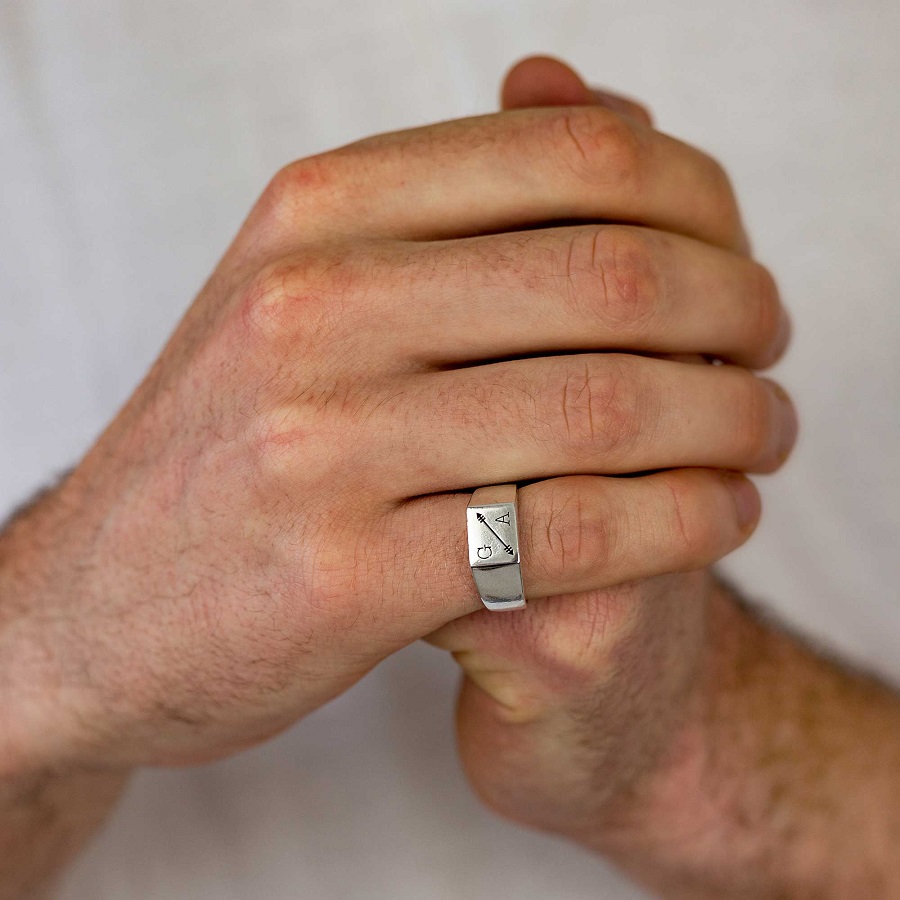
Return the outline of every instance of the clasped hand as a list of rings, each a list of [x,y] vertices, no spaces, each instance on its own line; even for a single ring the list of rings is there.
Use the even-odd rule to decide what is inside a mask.
[[[710,157],[653,129],[640,109],[594,101],[574,74],[534,60],[511,75],[505,112],[373,138],[289,165],[275,176],[142,385],[61,488],[44,517],[52,561],[28,575],[32,591],[5,631],[8,684],[6,755],[59,769],[181,764],[215,759],[264,740],[348,688],[387,655],[424,636],[453,651],[469,675],[459,715],[463,754],[476,786],[501,810],[535,824],[565,830],[571,792],[583,796],[585,769],[549,778],[533,773],[561,751],[566,723],[591,717],[611,789],[665,743],[665,723],[689,684],[703,633],[709,565],[745,541],[759,517],[758,495],[741,472],[771,472],[784,461],[794,441],[797,420],[783,390],[750,370],[773,364],[787,344],[788,324],[771,275],[751,258],[728,177]],[[480,485],[517,482],[526,612],[500,615],[483,612],[468,568],[464,507]],[[522,788],[499,775],[498,752]]]

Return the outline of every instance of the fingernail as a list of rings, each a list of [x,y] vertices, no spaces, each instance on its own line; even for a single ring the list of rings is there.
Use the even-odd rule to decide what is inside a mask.
[[[648,109],[638,102],[606,90],[591,88],[590,93],[597,104],[652,126],[653,122],[652,115]]]
[[[734,500],[737,518],[740,528],[744,529],[757,521],[761,512],[761,503],[758,492],[752,482],[741,474],[734,472],[724,472],[723,477],[732,494]]]

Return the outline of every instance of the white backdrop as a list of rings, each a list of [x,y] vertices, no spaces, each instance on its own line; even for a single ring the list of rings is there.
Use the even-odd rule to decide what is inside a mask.
[[[733,172],[759,254],[778,274],[797,326],[793,353],[777,372],[799,402],[804,436],[788,469],[763,483],[766,514],[759,534],[726,567],[749,594],[764,599],[801,628],[895,679],[900,678],[900,478],[900,314],[897,310],[900,134],[900,6],[893,0],[683,0],[423,0],[310,2],[306,0],[5,0],[0,7],[0,510],[6,510],[80,455],[137,383],[272,172],[287,160],[371,133],[492,109],[500,76],[516,57],[538,50],[564,55],[596,81],[649,100],[663,128],[711,149]],[[357,688],[268,746],[207,768],[140,774],[111,824],[72,873],[62,894],[67,900],[286,898],[525,900],[641,897],[596,859],[573,847],[507,826],[479,808],[461,778],[452,747],[453,666],[435,650],[416,646],[387,663]]]

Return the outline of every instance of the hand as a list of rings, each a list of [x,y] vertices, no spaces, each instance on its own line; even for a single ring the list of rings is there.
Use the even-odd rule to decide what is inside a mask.
[[[738,517],[725,501],[709,502],[703,494],[717,477],[707,471],[673,468],[687,463],[675,452],[657,463],[670,471],[625,480],[559,478],[534,510],[527,489],[522,492],[532,526],[546,528],[545,544],[556,549],[547,581],[566,580],[569,596],[536,602],[522,613],[503,616],[481,611],[448,624],[428,640],[452,652],[466,674],[458,703],[458,735],[464,767],[477,792],[492,808],[512,820],[602,847],[601,836],[614,817],[634,813],[634,795],[677,759],[707,688],[715,641],[726,641],[726,596],[705,566],[749,533],[759,512],[745,482],[732,475],[740,496]],[[555,61],[530,60],[512,71],[503,90],[506,108],[544,104],[587,103],[591,94],[575,73]],[[616,103],[632,119],[649,122],[649,114],[627,100]],[[794,434],[785,430],[779,461],[783,461]],[[718,419],[725,431],[708,433],[711,440],[725,440],[730,424]],[[715,329],[722,320],[711,309],[708,326]],[[592,572],[593,585],[576,577],[579,572]],[[655,500],[645,507],[639,498],[645,490]],[[656,490],[670,492],[663,503]],[[675,411],[682,403],[669,397]],[[533,552],[526,540],[525,559]],[[654,433],[655,420],[644,423]]]
[[[595,590],[651,573],[704,565],[744,541],[757,516],[757,497],[747,480],[706,468],[768,471],[780,464],[793,440],[794,415],[779,389],[741,367],[771,364],[786,343],[787,325],[770,275],[743,255],[746,238],[723,170],[701,153],[606,108],[515,111],[379,137],[290,165],[277,174],[142,385],[63,486],[7,535],[1,553],[16,561],[0,579],[14,602],[0,612],[3,757],[56,767],[187,763],[215,758],[269,737],[351,685],[387,654],[480,606],[467,564],[464,522],[468,492],[483,483],[534,481],[520,492],[526,588],[531,599]],[[710,353],[736,365],[704,366],[615,352],[627,348],[645,353]],[[663,467],[696,467],[629,480],[601,477]],[[612,218],[631,225],[588,224]]]

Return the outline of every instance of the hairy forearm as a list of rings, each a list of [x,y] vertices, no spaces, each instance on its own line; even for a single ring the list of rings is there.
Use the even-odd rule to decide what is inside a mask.
[[[0,899],[44,897],[55,877],[97,828],[113,806],[128,776],[125,772],[84,771],[70,765],[57,764],[50,753],[45,757],[33,742],[23,739],[29,706],[39,700],[35,693],[39,689],[27,670],[27,660],[35,654],[23,652],[19,634],[30,629],[23,624],[40,614],[40,591],[53,564],[48,554],[61,555],[62,547],[54,547],[53,534],[58,512],[54,509],[55,492],[51,490],[17,514],[0,535],[0,745]],[[41,741],[41,751],[49,749],[50,741]]]
[[[608,818],[586,841],[662,896],[700,898],[760,897],[877,898],[900,896],[900,861],[896,853],[900,832],[900,698],[876,679],[833,662],[745,607],[726,587],[720,587],[710,605],[708,652],[699,690],[678,741],[663,765],[616,800]]]

